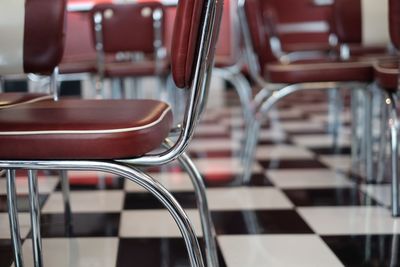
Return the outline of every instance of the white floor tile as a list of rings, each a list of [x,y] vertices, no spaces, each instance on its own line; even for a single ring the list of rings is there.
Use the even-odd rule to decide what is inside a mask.
[[[162,184],[165,188],[171,192],[192,191],[194,190],[190,179],[187,173],[183,172],[175,172],[177,173],[169,172],[163,173],[149,173],[149,175]],[[126,180],[125,185],[125,190],[128,192],[145,192],[147,191],[135,183]]]
[[[374,199],[380,203],[388,207],[392,206],[391,205],[391,186],[389,185],[361,185],[361,190]]]
[[[204,152],[223,151],[235,151],[240,149],[240,143],[236,140],[224,138],[217,138],[215,139],[195,139],[191,142],[189,146],[189,150],[192,152]]]
[[[293,146],[293,145],[280,144],[278,145],[274,145],[258,146],[257,149],[256,154],[256,158],[260,160],[286,159],[311,159],[314,157],[314,153],[304,148],[300,147]]]
[[[319,159],[321,162],[333,169],[343,171],[349,171],[351,168],[351,157],[348,155],[323,155],[325,156],[320,156]]]
[[[326,134],[319,134],[317,135],[301,135],[293,136],[292,139],[295,144],[302,146],[311,148],[314,147],[332,147],[333,143],[333,139],[332,135]],[[338,145],[341,147],[346,146],[350,146],[351,143],[350,138],[348,135],[340,135],[338,141]]]
[[[209,174],[232,174],[237,175],[243,173],[243,166],[238,158],[214,158],[210,159],[195,159],[194,164],[199,168],[200,172],[206,175]],[[258,163],[254,163],[252,168],[253,172],[258,172],[258,173],[262,172],[262,167]]]
[[[312,122],[308,120],[303,120],[305,121],[287,121],[281,122],[282,127],[285,131],[294,132],[299,131],[306,132],[321,131],[325,130],[325,126],[322,123],[318,122]]]
[[[0,213],[0,239],[10,239],[10,231],[8,213]],[[22,238],[25,238],[28,234],[30,230],[30,217],[29,213],[19,213],[18,220],[19,220],[20,230],[20,234]]]
[[[284,170],[270,170],[266,172],[268,177],[277,187],[284,188],[323,188],[336,187],[340,186],[342,187],[351,186],[354,184],[350,180],[343,175],[334,171],[323,169],[296,169]]]
[[[298,208],[298,212],[313,230],[320,235],[324,235],[373,234],[385,234],[400,233],[400,218],[394,219],[391,215],[389,210],[385,208],[377,206],[359,206],[355,207],[310,207]]]
[[[246,266],[257,267],[322,267],[336,267],[343,266],[334,254],[318,236],[314,235],[242,235],[238,236],[220,236],[217,238],[228,267],[242,267]]]
[[[255,187],[250,188],[248,187],[235,187],[233,188],[212,188],[207,190],[207,195],[209,206],[211,210],[230,210],[263,209],[289,209],[293,207],[293,205],[289,199],[281,191],[274,188],[262,187],[259,188]]]
[[[228,129],[225,125],[217,124],[218,125],[211,124],[213,125],[205,124],[199,124],[196,128],[195,135],[208,134],[224,134],[229,133]]]
[[[71,208],[73,212],[119,212],[123,207],[123,203],[124,191],[115,191],[109,190],[107,191],[79,191],[70,193],[71,203]],[[62,194],[58,192],[51,195],[44,206],[42,210],[43,213],[60,213],[64,212]]]
[[[58,183],[59,182],[59,178],[52,176],[40,176],[38,179],[38,183],[39,193],[47,194],[48,193],[52,192]],[[28,194],[29,190],[27,177],[17,177],[16,181],[16,185],[17,193],[20,194]],[[6,179],[0,179],[0,195],[6,195]]]
[[[44,238],[42,242],[43,250],[43,256],[44,266],[71,267],[115,267],[117,259],[118,247],[118,238],[74,238],[68,239],[54,238],[48,239]],[[32,244],[31,240],[24,241],[23,250],[26,267],[33,267],[32,256]]]
[[[124,237],[149,237],[147,238],[156,237],[181,237],[179,229],[177,225],[167,210],[131,210],[129,211],[123,211],[121,215],[120,228],[119,236]],[[199,214],[197,210],[185,210],[194,227],[197,236],[202,236],[202,232]]]

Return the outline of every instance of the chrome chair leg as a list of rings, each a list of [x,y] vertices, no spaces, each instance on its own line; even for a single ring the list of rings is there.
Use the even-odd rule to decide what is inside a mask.
[[[340,119],[342,108],[341,97],[340,92],[340,88],[335,88],[330,90],[330,92],[334,92],[332,94],[332,98],[330,99],[332,107],[331,109],[332,111],[330,124],[331,124],[330,128],[331,128],[333,143],[333,149],[336,151],[340,150],[339,149],[339,137],[340,123],[341,117]]]
[[[66,232],[67,234],[72,232],[72,214],[70,196],[70,187],[67,170],[61,170],[60,172],[61,188],[63,200],[64,209],[65,221]]]
[[[23,260],[22,247],[21,243],[19,223],[18,217],[17,202],[16,196],[15,177],[15,170],[7,169],[6,175],[7,177],[7,200],[9,220],[11,237],[13,248],[15,267],[24,267]]]
[[[352,133],[351,138],[351,172],[354,174],[359,173],[360,169],[360,140],[358,132],[359,132],[360,123],[362,122],[359,115],[359,105],[360,105],[358,97],[359,97],[358,92],[359,89],[353,89],[351,92],[351,110],[352,116],[351,121],[352,119],[351,129]]]
[[[29,189],[30,219],[31,217],[32,236],[33,258],[35,267],[39,267],[43,266],[42,248],[40,228],[40,210],[38,190],[37,176],[37,172],[33,170],[28,170]]]
[[[216,235],[208,205],[205,185],[200,173],[196,167],[186,153],[183,153],[178,159],[182,167],[186,170],[190,177],[193,185],[200,214],[200,217],[202,224],[203,235],[205,240],[205,247],[207,263],[207,266],[212,267],[218,267],[219,265],[217,252],[216,239]]]
[[[384,179],[385,173],[386,153],[387,143],[388,115],[388,108],[386,103],[391,100],[384,96],[382,100],[381,98],[381,103],[380,107],[381,111],[380,122],[380,131],[378,155],[377,166],[377,182],[381,183]]]
[[[133,167],[120,163],[122,164],[110,161],[0,161],[0,168],[11,169],[19,168],[20,169],[51,170],[88,170],[93,171],[106,172],[123,177],[141,186],[159,200],[169,212],[175,221],[179,228],[184,240],[190,261],[191,267],[205,267],[200,248],[193,226],[185,212],[170,192],[167,191],[163,186],[148,175]],[[20,267],[20,265],[15,267]]]
[[[250,182],[251,178],[252,170],[252,166],[255,158],[258,141],[260,129],[261,129],[261,123],[257,118],[253,120],[251,125],[249,126],[249,130],[246,142],[244,158],[243,165],[243,171],[242,184],[247,184]]]
[[[374,179],[373,175],[374,171],[373,160],[373,153],[372,126],[372,92],[367,88],[364,93],[365,95],[365,130],[365,137],[364,141],[365,151],[365,168],[366,180],[371,183]]]
[[[389,100],[390,110],[390,118],[389,122],[391,142],[391,158],[392,174],[391,172],[392,178],[391,193],[392,203],[392,216],[400,216],[399,189],[398,166],[398,132],[399,124],[397,110],[396,111],[397,105],[397,96],[391,93],[389,96],[390,102]]]

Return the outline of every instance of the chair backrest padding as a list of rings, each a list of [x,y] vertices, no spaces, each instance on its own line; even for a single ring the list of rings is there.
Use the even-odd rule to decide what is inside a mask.
[[[61,60],[64,46],[64,27],[66,0],[2,0],[0,3],[0,32],[1,36],[0,49],[0,75],[30,73],[34,73],[47,74],[51,73]]]
[[[335,32],[338,37],[340,43],[354,43],[361,44],[365,46],[372,45],[383,45],[387,44],[389,40],[388,15],[388,0],[334,0],[334,10],[333,14],[334,18],[334,26]]]
[[[154,41],[155,33],[153,23],[153,12],[159,12],[163,13],[163,5],[156,2],[148,2],[144,3],[138,3],[116,4],[109,3],[99,4],[93,8],[92,13],[94,15],[99,12],[102,14],[102,27],[103,51],[107,53],[114,53],[122,51],[134,51],[148,53],[154,53]]]
[[[398,0],[389,0],[389,14],[390,34],[391,40],[395,47],[398,49],[400,48],[400,1]]]

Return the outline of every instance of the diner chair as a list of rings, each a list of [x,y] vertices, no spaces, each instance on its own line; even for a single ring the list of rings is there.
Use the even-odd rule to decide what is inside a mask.
[[[373,76],[372,59],[362,61],[360,60],[325,60],[314,62],[302,62],[286,64],[280,63],[271,63],[271,50],[266,50],[265,45],[267,41],[264,33],[260,32],[265,28],[262,23],[262,18],[260,12],[260,1],[256,0],[239,0],[239,16],[242,28],[249,70],[253,79],[258,80],[264,84],[261,88],[260,92],[254,97],[253,104],[259,108],[255,112],[251,127],[247,132],[247,143],[245,147],[244,158],[244,167],[245,173],[243,179],[245,183],[250,181],[251,168],[258,140],[258,136],[261,125],[267,118],[268,111],[280,100],[293,93],[302,90],[315,90],[335,88],[363,88],[373,80]],[[383,5],[377,6],[373,12],[377,12],[378,21],[375,21],[375,26],[381,26],[383,20],[380,18],[387,16],[386,12],[387,6]],[[371,28],[361,29],[367,33],[374,33],[375,27]],[[378,41],[387,42],[386,36],[384,36]],[[367,18],[363,16],[363,20],[373,19],[374,15]],[[343,42],[342,41],[339,34],[339,43]],[[362,2],[367,4],[370,2]]]
[[[16,267],[23,266],[23,262],[16,205],[15,170],[27,170],[29,177],[33,249],[35,266],[42,266],[39,213],[36,170],[87,170],[108,172],[123,177],[140,185],[156,197],[168,210],[179,227],[187,249],[191,266],[205,266],[196,236],[190,221],[180,205],[164,187],[137,168],[145,166],[159,166],[178,159],[187,170],[194,184],[199,208],[206,248],[207,266],[218,266],[216,255],[214,233],[205,195],[204,184],[198,171],[184,152],[193,134],[205,102],[212,68],[215,45],[222,11],[223,1],[207,0],[186,0],[179,1],[176,14],[171,55],[172,61],[172,74],[177,87],[182,88],[189,94],[183,122],[176,128],[172,127],[172,117],[171,108],[163,102],[156,100],[99,100],[61,99],[57,101],[43,101],[0,110],[0,168],[5,169],[7,174],[7,197],[11,234]],[[65,12],[65,0],[32,1],[26,0],[25,5],[16,5],[14,1],[2,2],[0,10],[19,18],[11,20],[21,33],[29,36],[14,44],[12,52],[20,53],[25,48],[24,58],[5,66],[2,71],[27,72],[46,74],[51,72],[61,60],[63,32],[63,24]],[[32,54],[26,53],[26,49],[33,49],[38,42],[42,48],[49,44],[51,49],[40,49]],[[175,142],[166,140],[171,130],[179,135]],[[164,143],[166,150],[159,152],[151,152]],[[28,62],[27,68],[16,68]],[[25,14],[25,23],[22,23]]]
[[[125,78],[129,78],[133,79],[133,84],[137,86],[139,77],[152,76],[158,77],[160,89],[165,88],[170,65],[164,42],[164,7],[161,3],[155,2],[142,2],[138,3],[104,3],[95,5],[91,10],[92,18],[92,34],[97,56],[97,62],[96,66],[99,79],[99,85],[103,87],[104,80],[109,78],[114,80],[114,82],[118,82],[118,86],[121,91],[121,97],[125,96],[125,86],[124,82]],[[134,94],[138,95],[137,88],[130,88]]]
[[[400,216],[400,206],[398,168],[398,160],[399,146],[398,142],[399,126],[398,94],[399,86],[399,77],[400,73],[398,52],[396,58],[392,59],[380,60],[374,64],[375,79],[384,96],[383,101],[382,99],[383,111],[380,120],[383,121],[380,133],[381,141],[379,153],[378,168],[378,182],[382,182],[383,180],[386,168],[386,152],[387,142],[386,135],[389,131],[390,141],[389,168],[388,168],[391,180],[391,208],[393,216]],[[395,0],[389,0],[389,16],[390,36],[393,46],[398,50],[400,46],[400,3]]]

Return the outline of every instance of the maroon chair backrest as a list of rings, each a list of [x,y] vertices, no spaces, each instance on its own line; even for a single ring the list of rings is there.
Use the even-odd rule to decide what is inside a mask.
[[[212,2],[216,3],[215,17],[218,22],[222,16],[223,4],[223,0],[180,0],[178,3],[175,20],[173,34],[171,52],[171,61],[172,73],[176,86],[180,88],[189,88],[192,84],[194,77],[197,62],[195,60],[198,55],[198,51],[202,41],[201,28],[206,22],[206,17],[212,14],[206,14],[205,9],[208,4]],[[219,23],[214,27],[211,39],[210,56],[213,56],[219,28]]]
[[[339,43],[373,45],[384,45],[388,40],[389,33],[388,24],[388,10],[387,12],[388,5],[387,0],[335,0],[333,7],[333,24],[334,33],[338,36]]]
[[[65,20],[66,0],[1,0],[0,5],[0,75],[18,74],[27,73],[48,74],[52,73],[61,60],[64,48],[65,30],[64,24]]]
[[[267,62],[275,61],[276,59],[273,54],[270,45],[268,38],[269,38],[271,34],[278,34],[272,26],[276,19],[273,7],[268,8],[263,8],[260,0],[246,0],[245,5],[245,9],[247,21],[249,28],[252,43],[254,51],[258,57],[261,72],[263,72],[264,67]]]
[[[389,0],[389,24],[391,41],[397,49],[400,49],[400,1],[398,0]]]
[[[163,6],[161,3],[153,2],[145,2],[141,3],[115,4],[109,3],[99,4],[93,7],[92,14],[100,13],[102,16],[102,20],[101,24],[102,28],[102,35],[103,51],[107,53],[115,53],[123,51],[141,52],[148,53],[154,53],[155,32],[153,14],[154,16],[156,11],[161,16],[161,21],[163,21]],[[161,22],[160,30],[162,33],[164,23]],[[92,29],[95,29],[94,24]],[[93,35],[95,37],[95,31]]]

